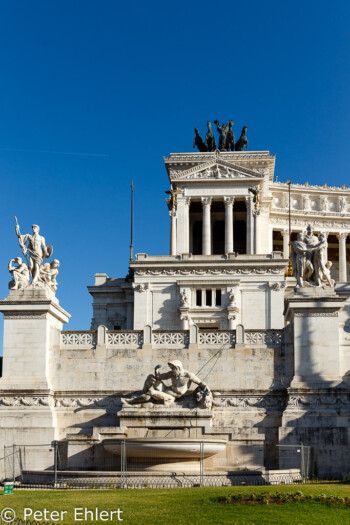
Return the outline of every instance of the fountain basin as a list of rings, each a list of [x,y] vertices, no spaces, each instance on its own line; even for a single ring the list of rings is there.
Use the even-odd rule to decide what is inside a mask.
[[[169,439],[165,438],[131,438],[121,439],[107,439],[102,442],[104,447],[108,452],[121,456],[122,442],[125,441],[125,446],[128,469],[130,471],[152,471],[163,472],[168,471],[175,472],[177,471],[198,473],[200,469],[201,443],[203,443],[203,459],[208,458],[216,454],[224,451],[226,447],[226,441],[217,439],[195,439],[189,438],[179,439],[173,438]]]

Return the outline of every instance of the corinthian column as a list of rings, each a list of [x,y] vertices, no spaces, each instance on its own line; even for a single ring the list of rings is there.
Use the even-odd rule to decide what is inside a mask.
[[[255,254],[259,253],[259,249],[258,242],[259,244],[260,226],[260,222],[258,218],[260,214],[260,209],[255,207],[252,211],[253,219],[253,225],[254,223],[253,230],[253,248],[252,253]]]
[[[347,282],[347,271],[346,250],[346,241],[348,234],[344,232],[344,233],[337,234],[337,237],[339,241],[339,282]]]
[[[252,253],[253,253],[252,245],[253,243],[253,231],[252,210],[252,199],[250,195],[246,195],[245,200],[247,208],[247,254]]]
[[[201,201],[203,206],[203,221],[202,225],[203,229],[202,236],[202,255],[211,255],[211,207],[212,197],[202,197]]]
[[[168,211],[171,219],[171,227],[170,246],[170,255],[176,255],[176,209],[172,209]]]
[[[184,203],[184,225],[185,229],[184,234],[184,253],[189,253],[189,240],[190,236],[189,227],[189,212],[191,199],[188,197],[186,197]]]
[[[283,242],[283,256],[285,259],[289,259],[290,254],[289,253],[290,250],[289,245],[289,230],[282,230]]]
[[[233,243],[233,211],[234,197],[224,197],[225,211],[225,253],[232,253],[234,248]]]

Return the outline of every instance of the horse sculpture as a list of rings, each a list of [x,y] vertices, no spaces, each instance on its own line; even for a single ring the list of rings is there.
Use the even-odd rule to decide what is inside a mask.
[[[248,148],[248,140],[246,136],[247,126],[244,126],[240,137],[238,140],[235,145],[235,151],[243,151],[245,146],[247,150]]]
[[[195,138],[193,142],[193,148],[197,147],[200,152],[207,152],[207,147],[200,136],[198,128],[195,128]]]
[[[216,142],[212,131],[211,122],[209,121],[208,120],[207,125],[208,131],[207,131],[205,139],[205,143],[207,146],[208,147],[208,151],[211,152],[216,150]]]
[[[234,124],[234,122],[230,120],[227,126],[226,145],[226,150],[229,151],[229,150],[234,151],[234,144],[235,146],[234,139],[234,135],[232,127]]]

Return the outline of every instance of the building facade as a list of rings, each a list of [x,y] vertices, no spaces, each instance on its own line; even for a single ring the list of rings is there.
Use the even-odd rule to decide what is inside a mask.
[[[136,254],[127,278],[114,278],[102,273],[95,275],[95,284],[88,288],[93,298],[93,317],[90,331],[62,330],[70,316],[60,305],[52,292],[30,286],[23,290],[11,290],[9,297],[0,302],[4,318],[4,357],[3,376],[0,381],[0,446],[12,446],[15,442],[30,446],[58,441],[66,444],[65,469],[101,469],[102,445],[105,436],[133,437],[164,436],[163,432],[221,438],[231,445],[221,459],[221,469],[227,471],[243,468],[283,468],[289,465],[274,452],[280,446],[298,446],[302,443],[312,448],[312,472],[320,477],[339,478],[350,473],[350,287],[347,281],[349,253],[350,211],[350,189],[274,183],[275,157],[267,152],[216,152],[209,153],[177,153],[164,159],[172,191],[168,204],[170,219],[170,255]],[[205,379],[213,394],[212,410],[200,412],[190,401],[165,414],[156,407],[149,412],[142,408],[129,412],[122,407],[122,398],[142,389],[144,379],[158,363],[165,365],[174,358]],[[297,290],[295,278],[286,276],[289,254],[289,209],[292,240],[310,224],[316,233],[325,233],[328,240],[328,259],[332,264],[332,274],[337,283],[335,289],[325,286]],[[52,457],[43,451],[40,455],[27,455],[30,469],[50,469]],[[257,447],[259,457],[245,453],[248,445]]]
[[[147,323],[158,329],[188,329],[192,322],[200,327],[212,326],[218,329],[234,329],[237,324],[242,324],[248,328],[283,328],[283,304],[287,281],[282,269],[289,257],[289,208],[291,219],[291,241],[311,223],[315,233],[325,233],[328,240],[328,260],[332,262],[332,275],[337,283],[346,283],[350,258],[350,229],[349,188],[291,184],[289,198],[289,184],[274,182],[275,156],[266,152],[215,152],[209,153],[186,153],[172,154],[164,159],[170,183],[176,195],[176,206],[168,199],[170,222],[170,256],[153,256],[138,254],[130,266],[134,274],[134,282],[111,278],[104,274],[96,274],[96,283],[88,289],[93,296],[93,311],[92,330],[102,323],[110,329],[142,329]],[[181,309],[181,292],[188,296],[188,310]],[[258,187],[258,207],[253,203],[254,197],[250,189]],[[231,292],[235,297],[235,311],[227,310],[231,303],[229,296]],[[269,277],[261,268],[271,265]]]

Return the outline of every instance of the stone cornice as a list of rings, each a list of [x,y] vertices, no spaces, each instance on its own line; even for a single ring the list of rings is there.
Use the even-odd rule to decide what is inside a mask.
[[[163,256],[157,257],[153,256],[149,257],[141,253],[142,259],[134,261],[130,265],[134,271],[136,277],[147,276],[203,276],[257,275],[284,275],[284,269],[287,262],[280,253],[274,257],[261,255],[243,256],[194,256],[182,260],[180,256]]]
[[[213,283],[211,279],[204,279],[202,280],[177,280],[176,282],[179,287],[187,287],[194,286],[199,287],[203,286],[208,287],[208,285],[212,285]],[[239,286],[241,280],[233,280],[231,277],[226,279],[222,279],[218,281],[215,281],[215,286],[213,285],[214,288],[220,286],[225,287],[229,287],[233,288]],[[214,311],[217,311],[217,307],[215,307]]]
[[[342,221],[344,221],[344,219],[348,219],[350,223],[350,212],[345,213],[335,212],[314,211],[308,210],[303,210],[291,209],[291,217],[295,216],[299,218],[301,215],[305,217],[305,220],[313,220],[318,218],[322,220],[327,219],[332,219]],[[276,216],[289,217],[289,212],[287,208],[279,208],[273,207],[270,213],[271,217]]]
[[[31,300],[12,300],[6,299],[0,301],[0,311],[4,313],[5,317],[15,319],[23,319],[46,318],[45,314],[49,313],[62,322],[67,323],[71,315],[67,312],[58,304],[52,301],[38,300],[39,301]]]
[[[329,186],[326,184],[322,185],[310,185],[307,183],[303,184],[291,184],[291,194],[303,192],[304,193],[320,194],[324,193],[328,196],[330,195],[330,191],[336,191],[338,195],[350,196],[350,188],[344,185],[341,187],[333,186]],[[274,181],[269,184],[270,191],[287,192],[289,191],[289,185],[286,183],[278,182]]]
[[[219,161],[231,163],[235,164],[237,167],[248,169],[260,173],[263,175],[267,174],[271,182],[273,179],[275,164],[275,155],[270,155],[269,151],[241,152],[222,152],[218,151],[213,152],[201,153],[197,152],[179,153],[171,153],[169,157],[163,157],[164,162],[169,175],[170,169],[178,168],[179,171],[197,166],[200,164],[215,163]]]
[[[262,174],[257,171],[218,159],[217,161],[212,161],[194,166],[185,170],[176,170],[169,166],[168,172],[170,181],[173,182],[208,180],[223,181],[232,180],[243,181],[247,179],[249,183],[258,182],[264,178],[264,174]]]
[[[309,223],[313,228],[317,230],[322,229],[326,229],[331,232],[334,230],[341,229],[350,230],[350,220],[345,222],[343,217],[335,218],[337,217],[330,217],[328,221],[324,216],[318,217],[315,221],[315,217],[306,216],[302,217],[293,217],[293,213],[292,216],[291,223],[294,230],[305,229]],[[272,225],[276,225],[276,228],[281,227],[283,228],[287,226],[289,221],[288,218],[288,213],[283,214],[275,213],[271,213],[270,217],[270,221]]]

